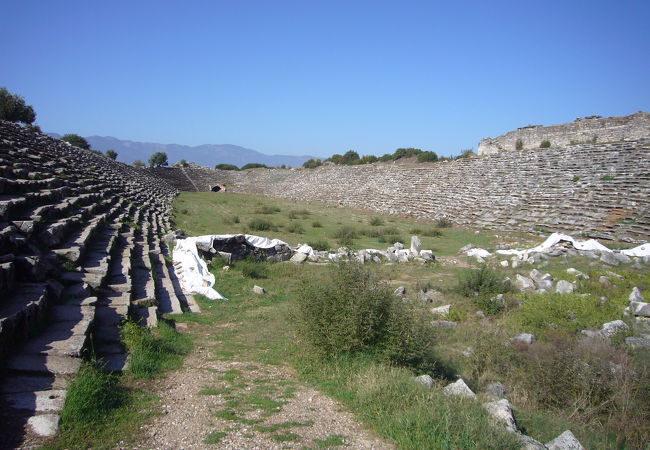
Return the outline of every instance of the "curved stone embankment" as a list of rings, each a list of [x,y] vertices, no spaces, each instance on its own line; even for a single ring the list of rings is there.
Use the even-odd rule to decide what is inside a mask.
[[[455,223],[507,230],[522,230],[559,231],[606,239],[618,239],[632,241],[647,240],[650,236],[650,139],[625,143],[575,145],[565,149],[552,148],[498,154],[452,161],[414,165],[378,164],[355,166],[325,166],[315,169],[258,169],[239,172],[217,170],[192,166],[180,173],[180,169],[166,169],[162,176],[176,186],[174,179],[191,178],[198,191],[209,191],[209,185],[225,183],[229,191],[259,194],[308,201],[317,201],[373,210],[385,214],[405,214],[424,219],[451,218]]]
[[[15,447],[37,435],[47,435],[55,432],[70,378],[79,370],[82,356],[92,348],[94,356],[104,359],[106,371],[121,371],[127,359],[119,337],[119,324],[130,314],[155,323],[156,312],[180,312],[184,299],[177,285],[172,266],[165,260],[168,250],[159,237],[169,226],[169,212],[177,189],[146,172],[75,147],[8,122],[0,121],[0,348],[3,372],[0,381],[0,434],[6,446]]]

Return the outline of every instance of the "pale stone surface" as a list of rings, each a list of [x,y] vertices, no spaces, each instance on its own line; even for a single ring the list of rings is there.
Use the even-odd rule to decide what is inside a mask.
[[[476,394],[468,387],[462,378],[460,378],[455,382],[450,384],[443,388],[443,394],[451,396],[457,396],[469,398],[476,398]]]
[[[629,302],[641,302],[645,299],[638,287],[634,287],[631,292],[628,298]]]
[[[613,320],[615,321],[608,322],[603,324],[600,333],[605,337],[612,337],[620,333],[623,333],[629,331],[629,327],[624,321],[620,320]]]
[[[451,306],[450,304],[442,306],[439,307],[431,308],[430,311],[432,314],[437,316],[444,317],[448,316],[450,312]]]
[[[569,294],[574,292],[575,286],[571,283],[565,280],[558,280],[558,281],[555,288],[555,292],[561,294]]]
[[[31,428],[34,433],[40,436],[47,437],[53,436],[57,433],[59,426],[60,417],[56,414],[44,414],[31,417],[28,420],[28,424]]]
[[[4,398],[13,408],[18,409],[41,412],[58,411],[62,410],[66,396],[66,390],[47,390],[45,391],[27,392],[12,394],[5,394]]]
[[[508,431],[519,433],[519,430],[512,412],[512,408],[510,402],[506,399],[503,399],[483,404],[484,407],[496,423],[504,427]]]
[[[534,335],[530,333],[521,333],[513,338],[512,338],[511,342],[517,343],[521,343],[529,345],[531,345],[535,343],[536,339]]]
[[[260,295],[265,294],[266,292],[264,288],[256,285],[253,288],[253,293]]]
[[[412,236],[411,239],[411,245],[410,249],[413,254],[418,255],[420,254],[421,248],[422,246],[420,238],[417,236]]]
[[[295,264],[300,264],[304,262],[308,257],[308,255],[304,253],[298,252],[296,252],[290,259],[291,262]]]
[[[584,450],[584,448],[570,430],[566,430],[556,438],[546,444],[546,447],[550,450]]]
[[[535,284],[533,280],[527,277],[517,274],[515,280],[515,286],[522,292],[529,292],[535,290]]]
[[[431,388],[433,386],[434,382],[433,378],[430,375],[426,374],[414,378],[415,381],[427,387],[427,388]]]

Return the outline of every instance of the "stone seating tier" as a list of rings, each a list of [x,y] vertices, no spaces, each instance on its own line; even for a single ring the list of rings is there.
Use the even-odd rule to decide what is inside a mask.
[[[0,351],[2,355],[2,377],[0,383],[0,433],[5,444],[17,447],[26,436],[55,430],[70,379],[79,369],[82,358],[91,353],[104,361],[104,371],[121,371],[128,362],[120,337],[119,325],[128,317],[147,318],[147,325],[155,325],[158,313],[198,310],[195,303],[183,296],[171,266],[164,257],[170,253],[160,238],[170,227],[169,216],[176,189],[158,177],[7,122],[0,121]],[[152,268],[161,276],[154,280]]]

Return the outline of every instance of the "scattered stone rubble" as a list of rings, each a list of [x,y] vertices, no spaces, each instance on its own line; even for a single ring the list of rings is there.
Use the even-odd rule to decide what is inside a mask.
[[[483,395],[488,401],[482,404],[485,409],[495,424],[516,435],[522,449],[531,450],[537,449],[570,450],[585,450],[569,429],[564,432],[556,438],[546,444],[540,442],[529,436],[523,434],[516,423],[512,406],[505,396],[507,391],[505,386],[497,381],[486,385]],[[478,396],[469,388],[462,378],[442,388],[442,393],[447,396],[476,400],[480,400]],[[427,374],[412,378],[415,382],[421,384],[431,390],[435,387],[435,382],[431,376]]]
[[[50,436],[56,432],[67,386],[78,370],[92,338],[95,355],[105,361],[104,371],[121,371],[128,362],[120,340],[118,325],[131,315],[148,326],[156,326],[156,312],[180,312],[184,309],[197,310],[193,301],[185,298],[179,288],[165,243],[159,238],[169,227],[169,214],[176,189],[148,173],[8,122],[0,121],[0,350],[3,354],[3,376],[0,380],[0,401],[7,406],[0,411],[0,433],[4,445],[18,446],[27,435]]]

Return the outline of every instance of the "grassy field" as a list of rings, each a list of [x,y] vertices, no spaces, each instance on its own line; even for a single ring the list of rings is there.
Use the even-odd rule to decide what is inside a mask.
[[[293,367],[300,380],[343,402],[357,417],[400,448],[517,448],[513,437],[492,426],[479,402],[446,397],[440,389],[460,375],[475,392],[481,392],[487,384],[496,380],[505,384],[521,430],[544,443],[570,428],[586,448],[644,448],[649,438],[650,388],[647,353],[630,353],[617,338],[611,345],[586,346],[579,336],[581,328],[598,329],[603,322],[625,318],[622,313],[632,286],[650,290],[650,271],[627,268],[609,269],[587,258],[551,259],[539,270],[550,273],[557,279],[575,280],[565,270],[571,266],[590,276],[578,282],[575,294],[520,294],[503,289],[502,278],[528,273],[534,266],[515,269],[493,265],[479,273],[479,265],[457,252],[466,243],[488,248],[503,244],[523,248],[539,243],[543,237],[455,227],[398,216],[382,216],[359,210],[228,193],[182,193],[176,200],[173,221],[189,235],[247,233],[281,239],[292,245],[315,242],[324,247],[385,248],[398,240],[409,246],[411,234],[421,236],[423,248],[435,250],[436,264],[366,264],[368,270],[391,290],[404,285],[409,300],[404,307],[428,324],[431,306],[452,304],[449,319],[459,323],[454,329],[432,329],[430,337],[417,343],[427,350],[428,365],[403,364],[384,358],[376,346],[353,352],[324,355],[312,351],[297,327],[296,313],[307,292],[305,286],[324,286],[335,280],[334,268],[306,264],[237,262],[227,271],[222,270],[223,263],[216,260],[211,269],[217,279],[215,288],[230,300],[221,302],[198,298],[203,313],[168,316],[175,321],[188,323],[191,336],[210,348],[218,360],[245,362],[250,365]],[[297,439],[294,427],[310,427],[309,423],[270,427],[249,421],[245,415],[252,409],[262,409],[272,416],[292,394],[293,384],[274,379],[252,382],[235,371],[224,374],[201,392],[205,395],[226,395],[227,405],[215,414],[222,420],[228,420],[231,426],[213,429],[204,442],[217,444],[232,431],[253,424],[279,442]],[[532,346],[505,345],[510,338],[521,332],[534,333],[538,342]],[[435,377],[435,387],[428,391],[413,382],[412,377],[426,372]],[[433,290],[436,304],[427,303],[420,298],[420,290]],[[343,442],[343,436],[330,436],[322,446],[337,446]],[[609,286],[597,280],[611,270],[616,274]],[[264,286],[268,293],[262,297],[251,293],[254,285]],[[506,294],[500,302],[490,300],[497,291]]]

